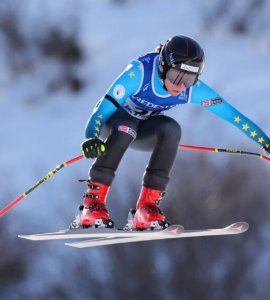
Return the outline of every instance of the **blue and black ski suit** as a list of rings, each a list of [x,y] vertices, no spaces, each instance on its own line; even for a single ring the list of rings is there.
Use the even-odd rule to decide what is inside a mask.
[[[176,106],[184,104],[196,104],[234,125],[250,138],[262,147],[266,147],[270,142],[269,138],[259,127],[228,103],[215,91],[199,79],[193,87],[185,89],[179,96],[171,96],[166,89],[163,82],[158,75],[159,53],[153,52],[131,61],[127,67],[112,84],[105,96],[98,101],[87,123],[85,134],[86,138],[100,138],[105,140],[107,153],[103,157],[97,158],[90,169],[89,176],[93,181],[111,185],[121,159],[129,146],[135,149],[153,152],[143,177],[143,185],[158,190],[165,190],[169,179],[169,175],[174,162],[181,136],[181,127],[173,118],[164,115],[164,111]]]

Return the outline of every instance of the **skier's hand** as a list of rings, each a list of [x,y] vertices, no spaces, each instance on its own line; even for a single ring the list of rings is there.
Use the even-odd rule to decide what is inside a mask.
[[[106,149],[105,145],[103,141],[97,138],[88,138],[90,139],[86,139],[81,145],[81,148],[83,153],[86,158],[95,158],[100,157],[104,155],[106,151]]]
[[[268,155],[270,156],[270,144],[268,144],[264,147],[263,148],[263,149],[267,154]]]

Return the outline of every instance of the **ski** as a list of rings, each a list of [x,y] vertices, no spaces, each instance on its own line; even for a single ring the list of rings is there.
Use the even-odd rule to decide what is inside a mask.
[[[172,225],[167,228],[162,230],[146,231],[129,231],[117,229],[100,228],[80,229],[72,229],[49,233],[29,235],[18,235],[21,238],[37,241],[71,239],[84,239],[81,241],[64,243],[65,245],[78,248],[87,248],[92,247],[135,242],[155,240],[170,239],[192,237],[214,236],[223,235],[231,235],[243,233],[248,230],[249,226],[247,222],[237,222],[226,227],[217,229],[190,230],[186,230],[180,225]]]
[[[78,248],[86,248],[100,246],[111,245],[116,244],[137,242],[144,241],[156,240],[171,239],[179,238],[196,237],[211,236],[232,235],[239,234],[247,231],[249,227],[248,223],[244,222],[237,222],[226,227],[218,229],[191,230],[184,230],[175,232],[173,227],[178,225],[171,226],[162,233],[162,232],[155,234],[156,235],[140,236],[119,237],[113,238],[102,238],[98,239],[88,240],[77,242],[65,243],[65,245]]]
[[[130,231],[121,229],[101,228],[76,229],[71,229],[63,230],[56,232],[39,234],[27,235],[19,235],[18,237],[35,241],[49,240],[72,239],[100,238],[118,238],[135,237],[139,236],[144,237],[154,236],[162,234],[171,234],[172,231],[173,234],[182,232],[185,229],[180,225],[172,225],[165,229],[157,230],[134,231]]]

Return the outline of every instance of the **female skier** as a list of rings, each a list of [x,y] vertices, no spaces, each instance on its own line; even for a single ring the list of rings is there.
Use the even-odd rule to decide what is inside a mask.
[[[193,103],[200,106],[232,124],[270,153],[270,139],[259,127],[224,100],[221,96],[199,79],[204,67],[204,52],[200,45],[192,38],[180,35],[173,37],[166,41],[165,45],[161,45],[153,52],[133,60],[114,82],[105,95],[97,103],[86,125],[85,140],[81,145],[85,158],[97,158],[90,169],[87,191],[84,195],[79,218],[71,224],[71,228],[78,227],[110,227],[114,226],[106,207],[106,197],[115,175],[118,166],[125,152],[129,146],[135,149],[152,152],[150,160],[147,166],[143,177],[141,193],[137,202],[135,215],[128,228],[137,230],[166,228],[168,224],[163,213],[159,208],[159,203],[164,195],[171,170],[176,156],[181,135],[181,127],[175,120],[161,113],[179,104]]]

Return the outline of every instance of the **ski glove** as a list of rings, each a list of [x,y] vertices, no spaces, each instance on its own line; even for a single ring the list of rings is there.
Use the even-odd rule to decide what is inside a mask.
[[[267,146],[263,147],[263,149],[270,157],[270,145],[265,145]]]
[[[88,138],[90,139],[86,139],[81,145],[81,148],[83,153],[86,158],[95,158],[103,156],[105,153],[106,149],[105,145],[103,141],[97,138]]]

